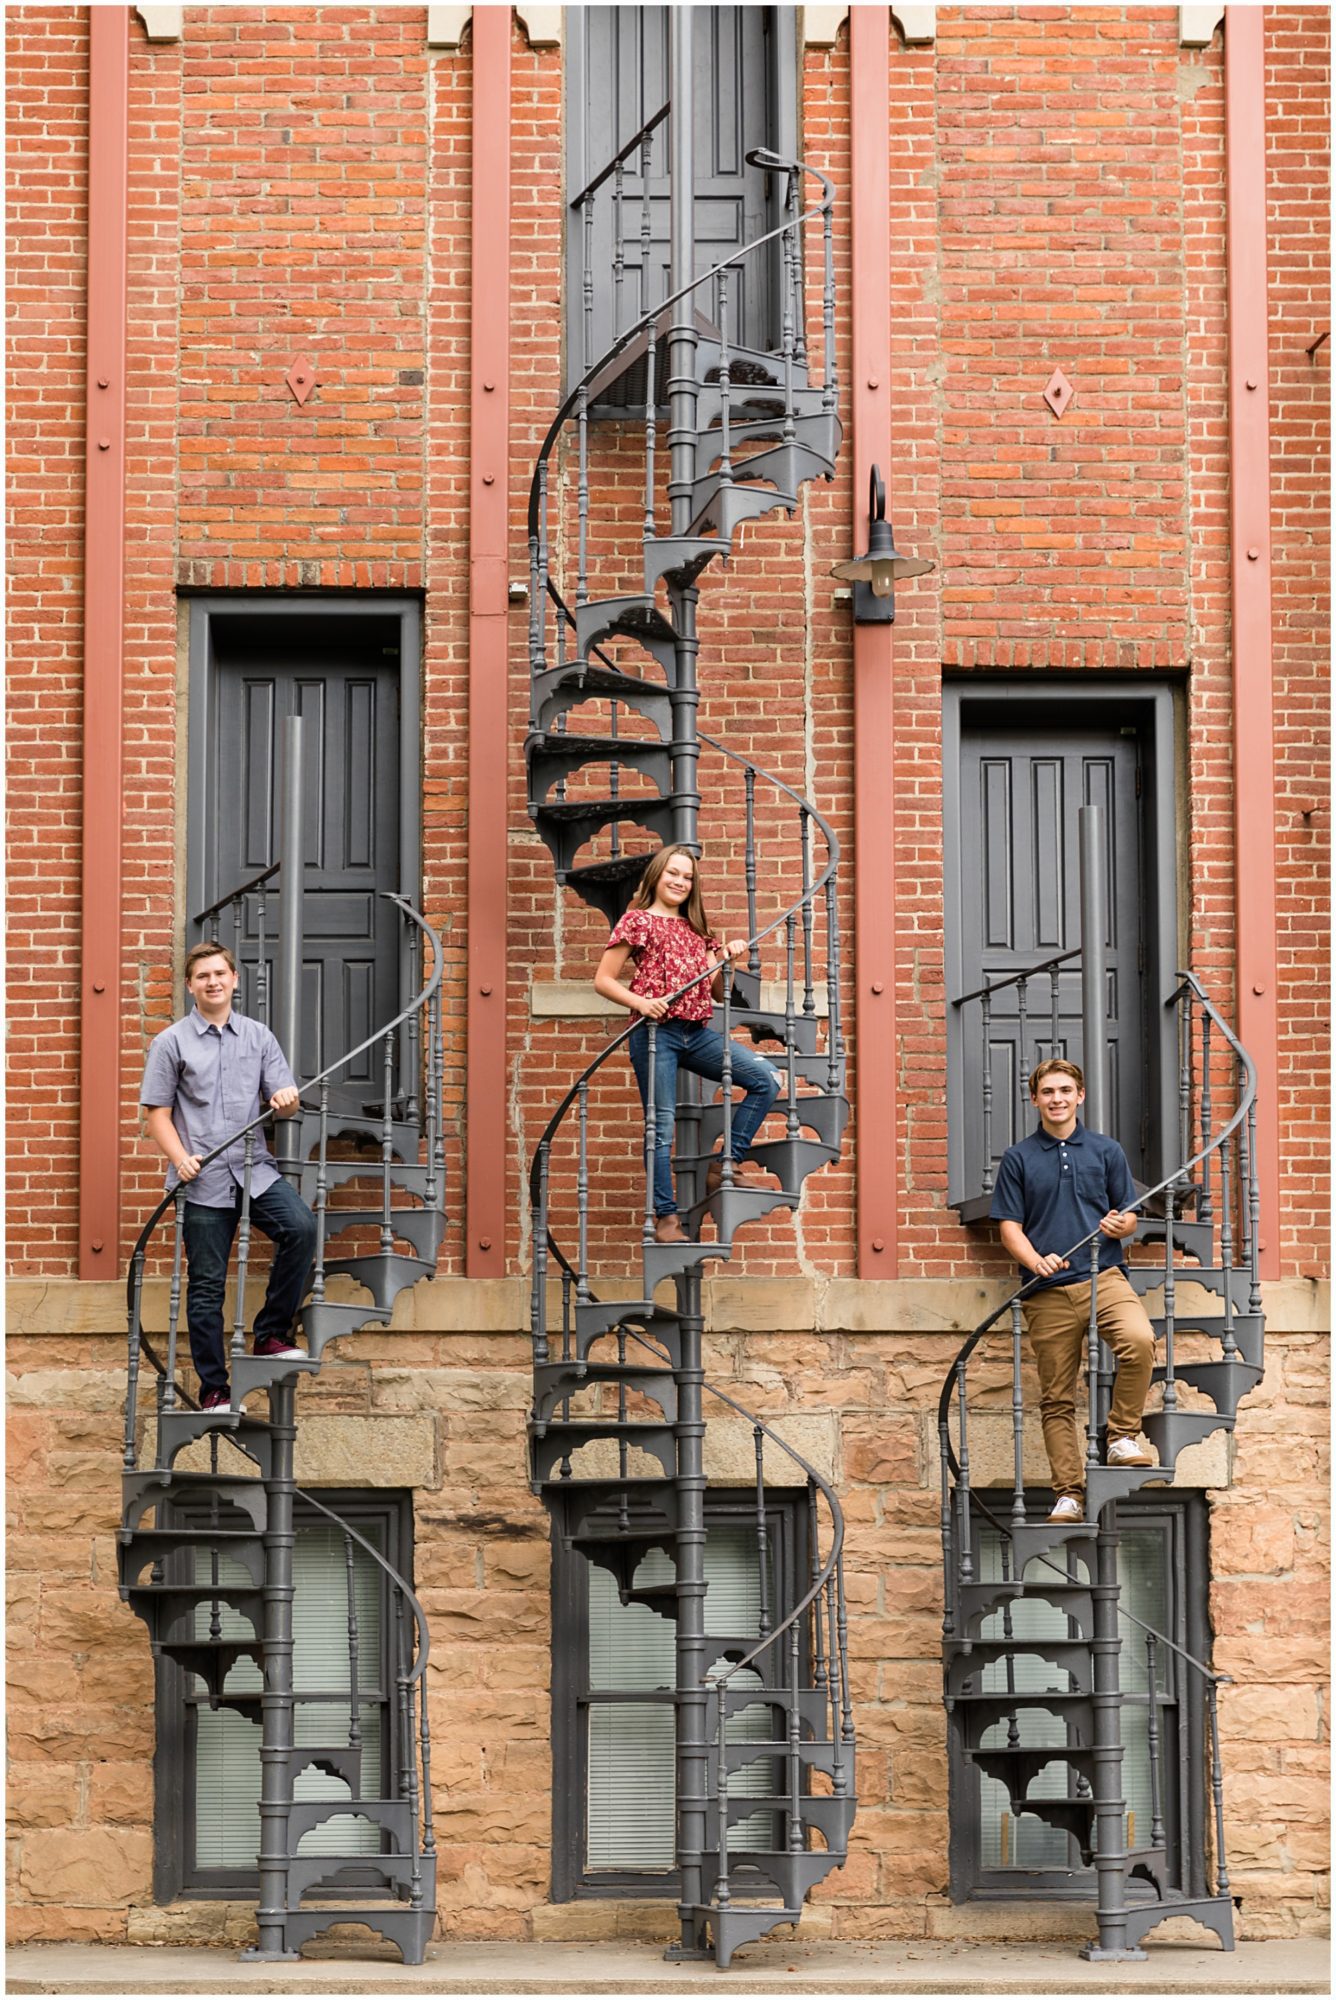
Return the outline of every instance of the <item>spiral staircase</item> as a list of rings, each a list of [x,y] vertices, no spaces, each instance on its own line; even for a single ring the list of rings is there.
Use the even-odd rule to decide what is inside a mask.
[[[572,1550],[613,1575],[622,1605],[641,1605],[675,1626],[676,1813],[680,1940],[667,1955],[728,1963],[735,1948],[799,1918],[806,1895],[846,1858],[856,1796],[839,1505],[829,1483],[771,1428],[702,1376],[701,1271],[772,1211],[798,1208],[807,1177],[838,1158],[848,1114],[839,998],[838,843],[819,811],[788,785],[699,730],[697,599],[717,565],[744,558],[754,523],[777,508],[794,513],[803,483],[832,475],[839,446],[830,183],[802,163],[762,151],[747,156],[770,180],[775,227],[699,276],[692,265],[689,74],[675,55],[673,101],[634,135],[573,205],[577,240],[583,237],[584,370],[547,431],[532,478],[529,515],[531,708],[526,747],[529,812],[563,886],[615,924],[657,844],[676,840],[718,856],[730,843],[747,892],[748,963],[731,974],[712,1019],[726,1041],[743,1034],[779,1071],[783,1088],[749,1155],[774,1178],[774,1189],[733,1186],[731,1058],[717,1102],[691,1077],[678,1087],[674,1168],[686,1242],[656,1243],[652,1200],[653,1112],[646,1135],[644,1205],[630,1213],[612,1300],[591,1284],[592,1131],[635,1124],[623,1032],[567,1088],[546,1124],[532,1161],[534,1394],[530,1428],[530,1477]],[[703,1395],[753,1427],[759,1624],[741,1635],[712,1620],[704,1564]],[[767,1471],[778,1455],[795,1463],[810,1505],[807,1585],[787,1609],[776,1604],[768,1550]],[[649,270],[651,150],[671,148],[674,258],[669,295],[623,323],[624,245],[640,243]],[[606,354],[593,355],[593,203],[614,204],[616,338]],[[773,286],[775,347],[741,347],[730,333],[747,285]],[[613,399],[621,410],[614,474],[594,477],[594,457],[607,450],[589,412]],[[807,350],[808,248],[821,263],[821,368]],[[674,1558],[671,1583],[644,1560],[657,1550]],[[758,908],[758,882],[781,885],[777,907]],[[765,991],[764,941],[777,953],[775,990]],[[706,1171],[722,1144],[723,1184],[711,1193]]]
[[[1139,1244],[1152,1246],[1153,1257],[1127,1266],[1134,1289],[1160,1306],[1150,1317],[1163,1357],[1142,1428],[1159,1456],[1156,1468],[1116,1468],[1102,1462],[1114,1371],[1092,1318],[1089,1329],[1085,1519],[1059,1526],[1027,1509],[1024,1434],[1027,1406],[1021,1305],[1034,1286],[1028,1283],[977,1327],[961,1347],[943,1384],[938,1409],[945,1574],[944,1695],[953,1749],[1002,1788],[1012,1816],[1029,1815],[1067,1836],[1083,1868],[1095,1870],[1098,1938],[1082,1955],[1109,1962],[1142,1958],[1141,1939],[1166,1919],[1190,1916],[1233,1949],[1235,1905],[1228,1873],[1217,1689],[1228,1677],[1129,1610],[1119,1581],[1119,1503],[1136,1490],[1170,1482],[1182,1452],[1216,1433],[1232,1433],[1241,1401],[1262,1380],[1264,1327],[1259,1279],[1254,1065],[1195,977],[1185,972],[1168,1004],[1176,1019],[1179,1073],[1178,1167],[1139,1198]],[[1171,1680],[1202,1718],[1203,1757],[1188,1781],[1202,1787],[1203,1841],[1184,1857],[1168,1832],[1160,1696]],[[1007,1410],[1013,1443],[1012,1492],[979,1486],[971,1472],[971,1429]],[[1124,1798],[1125,1703],[1133,1691],[1146,1712],[1149,1826],[1138,1828]],[[1099,1232],[1065,1252],[1073,1267],[1097,1269]],[[1180,1303],[1188,1284],[1211,1302],[1205,1310]],[[994,1559],[980,1561],[987,1537]]]
[[[296,1958],[302,1945],[335,1925],[360,1925],[395,1943],[407,1964],[421,1964],[436,1920],[429,1725],[423,1689],[430,1644],[423,1610],[407,1581],[372,1542],[293,1480],[297,1384],[318,1375],[329,1343],[361,1329],[389,1323],[396,1294],[432,1274],[445,1229],[439,938],[408,902],[394,896],[412,999],[399,1013],[306,1084],[288,1174],[317,1216],[317,1247],[311,1289],[299,1315],[306,1356],[278,1361],[245,1353],[246,1299],[251,1247],[250,1166],[258,1120],[206,1157],[244,1141],[245,1169],[237,1240],[229,1406],[204,1411],[176,1378],[183,1266],[183,1199],[169,1192],[146,1220],[135,1245],[127,1281],[128,1363],[118,1570],[121,1597],[146,1624],[155,1660],[175,1661],[212,1710],[228,1709],[260,1728],[258,1944],[242,1956],[264,1961]],[[347,1573],[347,1676],[329,1716],[347,1709],[347,1724],[315,1741],[298,1741],[293,1628],[304,1609],[293,1571],[294,1498],[334,1525]],[[258,936],[248,983],[256,1013],[267,1021],[266,903],[281,883],[277,864],[203,914],[204,935],[218,936],[230,908],[237,938]],[[381,1635],[364,1631],[353,1577],[356,1549],[382,1572],[386,1614]],[[170,1259],[166,1336],[144,1327],[146,1276],[153,1258]],[[365,1737],[367,1706],[374,1701],[383,1717],[375,1747]],[[140,1396],[144,1368],[154,1376],[152,1398]],[[430,975],[416,969],[429,951]]]

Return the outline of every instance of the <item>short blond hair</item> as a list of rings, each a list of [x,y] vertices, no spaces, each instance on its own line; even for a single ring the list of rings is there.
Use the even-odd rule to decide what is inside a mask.
[[[1068,1059],[1060,1057],[1050,1057],[1039,1062],[1030,1073],[1029,1088],[1031,1099],[1035,1097],[1039,1082],[1047,1075],[1055,1072],[1070,1076],[1075,1082],[1078,1090],[1084,1091],[1084,1076],[1081,1067]]]

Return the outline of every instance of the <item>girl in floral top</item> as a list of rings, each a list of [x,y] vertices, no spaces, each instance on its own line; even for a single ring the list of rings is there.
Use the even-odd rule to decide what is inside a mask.
[[[722,947],[706,921],[695,857],[686,846],[668,846],[651,857],[628,908],[613,931],[595,977],[596,992],[627,1007],[638,1020],[627,1046],[644,1108],[649,1105],[649,1021],[656,1022],[654,1076],[655,1125],[654,1196],[656,1242],[688,1241],[678,1216],[670,1161],[675,1131],[677,1074],[680,1067],[718,1083],[722,1076],[724,1037],[710,1026],[713,998],[721,997],[725,965],[746,953],[746,940],[734,940]],[[767,1188],[771,1179],[754,1161],[743,1164],[752,1141],[782,1084],[774,1067],[735,1042],[730,1050],[732,1081],[747,1092],[731,1121],[732,1185],[753,1188]],[[722,1186],[723,1159],[717,1155],[707,1172],[707,1198]],[[624,983],[628,960],[634,964],[634,978]]]

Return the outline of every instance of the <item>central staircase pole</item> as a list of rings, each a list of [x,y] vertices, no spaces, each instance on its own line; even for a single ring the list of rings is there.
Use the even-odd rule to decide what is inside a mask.
[[[665,1956],[709,1958],[699,1912],[714,1888],[704,1882],[708,1790],[706,1744],[704,1522],[701,1274],[694,1268],[676,1279],[682,1362],[677,1375],[676,1702],[676,1835],[680,1880],[680,1940]],[[682,6],[670,10],[671,141],[670,292],[682,290],[694,275],[694,139],[693,10]],[[676,633],[672,708],[673,839],[698,853],[698,703],[695,613],[698,593],[669,579],[670,618]],[[667,363],[670,518],[673,536],[684,535],[690,521],[696,465],[697,383],[694,293],[680,301],[669,336]]]
[[[285,1948],[285,1915],[288,1897],[289,1818],[292,1800],[292,1751],[294,1744],[293,1659],[293,1519],[296,1380],[289,1379],[270,1386],[271,1474],[267,1490],[267,1523],[264,1538],[265,1557],[260,1818],[258,1943],[242,1957],[262,1961],[297,1959],[300,1953]]]

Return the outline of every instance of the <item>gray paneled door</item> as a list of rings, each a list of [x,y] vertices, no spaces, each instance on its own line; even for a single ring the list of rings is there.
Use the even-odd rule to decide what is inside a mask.
[[[1148,1113],[1144,859],[1140,736],[1113,723],[1038,726],[1015,716],[962,721],[960,744],[960,992],[967,992],[1081,945],[1078,816],[1082,805],[1101,805],[1106,829],[1109,1079],[1112,1130],[1128,1154],[1134,1175],[1145,1178]],[[1057,1047],[1052,1032],[1049,975],[1028,982],[1024,1000],[1015,985],[994,997],[989,1037],[993,1088],[992,1158],[1034,1126],[1025,1079],[1036,1060],[1053,1052],[1083,1062],[1079,967],[1060,973]],[[983,1185],[983,1041],[979,1003],[961,1009],[957,1054],[963,1070],[964,1188],[972,1193]]]
[[[292,643],[281,622],[270,640],[255,636],[243,657],[215,660],[214,804],[207,836],[209,894],[217,894],[262,870],[276,856],[281,787],[278,767],[282,719],[296,711],[304,721],[305,805],[304,949],[300,1073],[308,1078],[393,1016],[399,1004],[398,927],[396,914],[381,892],[399,890],[399,665],[365,657],[345,661],[311,658],[317,647]],[[374,1048],[338,1078],[342,1105],[381,1096],[380,1056]],[[252,896],[245,913],[245,944],[254,951],[258,905]]]
[[[695,86],[695,187],[696,269],[705,270],[779,221],[770,214],[767,178],[744,160],[747,151],[777,142],[776,94],[780,87],[775,39],[775,9],[757,6],[693,7]],[[575,84],[569,115],[568,198],[576,196],[669,97],[668,7],[662,6],[568,8]],[[665,123],[653,136],[649,178],[650,236],[648,269],[641,239],[643,185],[638,154],[627,161],[620,214],[624,269],[621,327],[668,293],[669,235],[668,127]],[[729,319],[735,341],[764,348],[775,331],[772,296],[776,265],[755,258],[733,273]],[[614,205],[610,183],[596,202],[592,265],[595,287],[591,361],[607,350],[613,338]],[[569,359],[572,377],[584,371],[585,332],[579,285],[571,284]],[[572,212],[572,269],[579,270],[581,224]],[[703,293],[696,300],[698,314],[712,322],[716,303]]]

